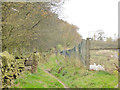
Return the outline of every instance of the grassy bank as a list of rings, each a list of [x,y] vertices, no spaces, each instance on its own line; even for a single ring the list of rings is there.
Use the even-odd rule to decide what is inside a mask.
[[[64,57],[60,56],[56,56],[52,55],[47,63],[41,65],[42,69],[44,66],[44,69],[48,69],[51,73],[57,77],[62,81],[66,84],[65,85],[71,88],[113,88],[117,85],[118,81],[117,75],[108,73],[109,72],[99,71],[92,71],[86,70],[78,60],[70,59],[69,58],[65,59]]]

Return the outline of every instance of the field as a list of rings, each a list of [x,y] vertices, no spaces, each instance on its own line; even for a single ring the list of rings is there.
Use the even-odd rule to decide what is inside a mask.
[[[118,51],[116,50],[94,50],[92,51],[91,49],[90,54],[91,52],[90,56],[91,54],[90,59],[90,64],[93,64],[94,63],[102,65],[105,69],[105,71],[112,73],[114,72],[116,68],[114,64],[114,62],[117,66],[118,64]]]

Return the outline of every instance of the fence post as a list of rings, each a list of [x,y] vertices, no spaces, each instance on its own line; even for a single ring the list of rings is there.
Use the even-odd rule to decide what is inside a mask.
[[[37,71],[38,63],[38,58],[39,60],[38,56],[39,58],[38,53],[37,51],[34,51],[32,58],[33,59],[32,62],[32,68],[31,73],[36,73]]]
[[[86,43],[86,63],[87,69],[89,69],[90,61],[90,38],[87,38]]]

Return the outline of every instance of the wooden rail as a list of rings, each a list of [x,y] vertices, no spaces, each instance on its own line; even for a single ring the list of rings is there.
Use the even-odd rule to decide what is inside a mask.
[[[93,49],[88,49],[91,50],[120,50],[120,48],[91,48]]]

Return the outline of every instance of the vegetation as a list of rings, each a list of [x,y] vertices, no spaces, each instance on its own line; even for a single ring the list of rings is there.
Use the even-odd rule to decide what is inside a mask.
[[[49,75],[46,73],[41,69],[40,68],[39,66],[38,71],[38,72],[34,74],[32,74],[29,72],[24,72],[19,78],[14,81],[14,86],[13,84],[12,88],[63,88],[63,85],[54,78]]]
[[[79,34],[77,32],[78,27],[75,26],[64,21],[59,19],[57,14],[53,13],[51,9],[52,5],[49,3],[40,2],[38,3],[27,3],[23,2],[21,3],[19,2],[15,3],[9,2],[6,2],[2,3],[2,23],[3,21],[2,28],[2,46],[3,51],[7,51],[14,54],[17,52],[19,53],[17,54],[23,53],[21,54],[28,52],[32,52],[34,48],[38,48],[36,49],[41,52],[53,47],[54,47],[57,45],[61,45],[66,47],[70,47],[76,45],[80,42],[81,38]]]
[[[114,41],[111,41],[107,40],[109,41],[97,40],[92,40],[91,43],[91,48],[117,48],[118,46],[118,40]]]
[[[105,32],[102,30],[98,30],[93,34],[95,35],[91,36],[91,48],[117,48],[118,46],[118,38],[117,40],[116,35],[115,33],[115,38],[114,39],[111,37],[109,37],[105,36]]]
[[[44,64],[44,68],[46,69],[50,69],[50,72],[64,82],[68,87],[73,88],[113,88],[117,85],[118,81],[117,74],[116,75],[112,73],[111,75],[109,72],[99,71],[92,71],[86,70],[86,69],[78,60],[72,59],[64,59],[60,56],[51,56],[49,61],[47,62],[49,63]],[[63,68],[59,74],[58,72],[60,68],[61,67]],[[57,59],[57,64],[56,62]]]
[[[11,55],[7,52],[6,51],[1,54],[2,62],[1,61],[2,65],[1,64],[2,68],[1,70],[2,78],[1,76],[2,84],[2,88],[8,88],[9,87],[10,88],[14,79],[18,78],[18,77],[24,69],[24,60],[22,59],[15,59],[13,55]]]
[[[58,18],[58,16],[55,12],[55,7],[59,7],[59,4],[54,2],[50,3],[40,2],[33,3],[27,2],[15,2],[17,3],[9,2],[5,2],[3,3],[2,4],[2,49],[3,53],[1,54],[2,58],[2,62],[1,66],[2,66],[3,82],[4,83],[8,84],[14,88],[64,88],[64,85],[58,81],[61,80],[67,87],[72,88],[113,88],[117,85],[118,81],[118,73],[115,69],[115,67],[112,63],[118,63],[117,59],[118,59],[117,51],[96,51],[98,52],[92,51],[90,52],[92,57],[91,56],[90,63],[92,64],[94,63],[104,65],[105,67],[105,71],[91,71],[87,69],[87,66],[83,65],[81,61],[75,56],[69,57],[60,55],[57,51],[66,50],[67,50],[76,46],[81,42],[81,36],[77,33],[78,27],[69,23]],[[94,36],[92,39],[91,44],[91,48],[112,47],[117,47],[117,40],[113,41],[111,37],[107,38],[105,42],[104,38],[105,40],[104,32],[102,31],[98,31]],[[24,60],[25,59],[34,59],[32,70],[35,71],[31,74],[29,71],[25,71]],[[33,49],[37,49],[39,53],[38,57],[32,57]],[[86,55],[82,47],[79,47],[82,56]],[[47,71],[51,74],[57,77],[59,80],[58,80],[48,74],[48,73],[44,72]],[[15,60],[15,57],[21,57],[17,60]],[[14,84],[12,84],[11,80],[14,80]],[[9,76],[6,81],[6,75]],[[37,67],[38,64],[38,69]]]
[[[91,54],[90,61],[91,64],[97,63],[95,64],[99,64],[103,66],[104,66],[105,70],[111,73],[115,73],[113,72],[117,69],[116,68],[114,64],[114,62],[117,66],[118,64],[118,51],[116,50],[98,50],[96,51],[91,51],[91,52],[90,56]]]
[[[117,85],[118,81],[117,74],[107,72],[103,71],[90,71],[85,68],[81,63],[79,60],[72,59],[68,58],[64,58],[64,57],[60,55],[56,56],[57,55],[51,55],[47,60],[47,62],[43,60],[43,62],[39,64],[38,72],[35,74],[29,74],[31,73],[24,74],[22,74],[26,76],[22,77],[21,77],[17,79],[14,81],[15,87],[20,88],[18,87],[27,88],[34,88],[38,87],[47,88],[52,88],[57,87],[62,88],[64,87],[60,84],[55,85],[57,84],[56,80],[49,76],[43,71],[47,70],[48,71],[62,81],[67,87],[72,88],[113,88]],[[34,83],[32,83],[32,82],[36,82]],[[31,83],[33,85],[30,85]]]

